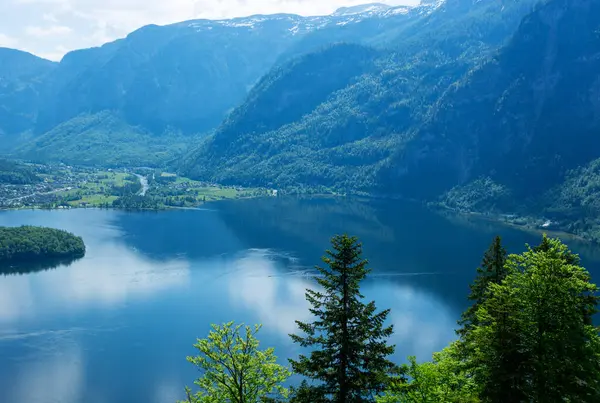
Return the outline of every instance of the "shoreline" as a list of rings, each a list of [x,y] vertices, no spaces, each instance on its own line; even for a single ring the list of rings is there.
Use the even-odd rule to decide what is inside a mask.
[[[39,206],[2,207],[0,205],[0,211],[40,210],[48,211],[63,210],[108,210],[134,212],[146,212],[150,211],[157,212],[173,210],[204,210],[206,205],[213,203],[219,202],[251,199],[264,198],[270,198],[273,196],[256,195],[258,196],[247,196],[232,198],[227,198],[202,202],[202,204],[197,206],[163,206],[159,208],[127,208],[115,207],[111,205],[107,206],[83,206],[79,205],[59,206],[53,207],[51,208]],[[319,197],[316,194],[315,197]]]
[[[426,207],[444,216],[452,215],[458,217],[472,218],[476,220],[490,222],[499,224],[525,232],[539,234],[537,235],[546,234],[562,238],[567,238],[587,243],[591,245],[599,245],[600,243],[589,238],[570,232],[560,229],[560,227],[546,228],[541,227],[533,223],[533,221],[541,221],[541,219],[528,216],[519,216],[519,218],[526,221],[522,225],[512,222],[506,218],[507,214],[491,213],[486,213],[475,211],[461,211],[444,206],[429,203]]]
[[[270,196],[262,195],[237,197],[206,201],[197,206],[163,206],[159,208],[135,208],[129,209],[110,206],[59,206],[52,208],[46,208],[39,206],[15,207],[0,207],[0,211],[35,210],[48,210],[101,209],[130,212],[159,212],[181,210],[203,210],[209,205],[216,202],[278,197],[313,198],[353,198],[365,200],[377,200],[404,201],[419,204],[431,211],[446,217],[451,216],[490,222],[526,232],[538,234],[548,234],[563,238],[567,238],[595,245],[600,245],[599,241],[556,227],[544,228],[535,223],[544,221],[543,218],[528,216],[513,216],[517,220],[522,220],[522,224],[516,223],[508,218],[514,215],[498,213],[486,213],[478,211],[462,211],[433,202],[422,201],[394,196],[346,193],[293,193],[287,194],[283,193],[278,196]]]

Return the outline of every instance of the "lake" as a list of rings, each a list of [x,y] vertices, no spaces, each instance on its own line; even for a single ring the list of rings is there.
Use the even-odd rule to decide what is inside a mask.
[[[88,248],[86,257],[71,264],[19,275],[0,276],[0,403],[77,402],[96,403],[173,402],[184,397],[183,387],[192,384],[197,372],[184,358],[192,353],[196,337],[206,337],[211,324],[232,321],[264,325],[258,336],[262,346],[273,346],[282,363],[299,352],[287,335],[295,330],[295,320],[309,319],[304,292],[315,280],[303,274],[319,262],[332,234],[345,233],[359,236],[373,272],[364,285],[365,296],[376,301],[379,309],[391,308],[390,320],[395,326],[396,361],[413,354],[424,361],[454,338],[455,323],[467,305],[468,287],[483,254],[496,233],[503,236],[508,252],[522,252],[526,243],[539,243],[539,234],[528,233],[494,223],[459,218],[450,220],[416,205],[401,202],[336,199],[267,198],[212,203],[205,209],[134,213],[105,210],[36,211],[0,211],[0,226],[31,224],[65,229],[83,237]],[[584,243],[569,241],[597,282],[600,271],[600,249]]]

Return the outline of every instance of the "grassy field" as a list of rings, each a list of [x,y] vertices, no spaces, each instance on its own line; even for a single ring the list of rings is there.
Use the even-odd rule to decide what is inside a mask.
[[[117,196],[110,196],[95,194],[87,195],[82,197],[82,198],[75,201],[69,201],[68,204],[75,207],[85,204],[91,206],[112,205],[112,202],[118,198]]]
[[[101,206],[112,205],[112,202],[118,198],[118,195],[113,193],[115,188],[120,188],[129,183],[135,183],[131,180],[127,180],[130,174],[122,172],[104,171],[98,171],[89,173],[77,173],[77,185],[70,190],[57,193],[57,196],[62,199],[64,203],[74,207],[85,206],[97,207]]]
[[[262,196],[270,194],[267,190],[230,187],[209,184],[178,176],[174,173],[147,173],[150,187],[146,195],[143,199],[147,201],[152,200],[154,204],[163,207],[195,207],[207,202],[221,200]],[[74,174],[77,185],[68,190],[57,193],[63,205],[68,205],[74,207],[97,207],[112,206],[114,201],[124,194],[121,189],[125,186],[139,183],[137,178],[132,177],[130,173],[110,171],[94,171],[88,172],[69,173],[72,179]],[[130,202],[139,205],[140,201],[131,199]],[[129,193],[134,197],[142,197]]]
[[[13,208],[26,207],[56,208],[61,207],[111,207],[129,209],[156,209],[188,207],[197,207],[207,202],[229,199],[257,197],[272,195],[272,191],[259,188],[244,188],[207,183],[175,175],[177,174],[144,168],[120,171],[114,170],[99,170],[88,167],[67,166],[63,164],[56,165],[39,165],[37,168],[43,181],[35,187],[27,185],[9,194],[16,200],[23,200],[23,202],[10,204]],[[140,180],[141,175],[146,176],[146,180]],[[142,197],[143,185],[146,191]]]
[[[197,189],[200,195],[206,196],[216,200],[221,199],[226,199],[243,197],[248,192],[243,191],[239,191],[234,188],[229,188],[207,187],[201,187]]]
[[[242,188],[214,185],[210,185],[197,181],[182,177],[178,177],[171,185],[167,185],[168,188],[178,190],[179,196],[189,196],[194,197],[199,201],[211,201],[249,197],[253,197],[261,195],[265,195],[269,192],[263,189],[253,188]]]

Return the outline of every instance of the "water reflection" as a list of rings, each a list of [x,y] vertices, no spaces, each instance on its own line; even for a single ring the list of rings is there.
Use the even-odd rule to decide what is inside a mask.
[[[492,237],[474,237],[472,233],[461,231],[443,218],[433,214],[414,204],[339,198],[308,199],[296,198],[279,198],[264,200],[247,200],[223,203],[219,211],[223,221],[247,244],[255,248],[275,248],[279,250],[295,251],[304,258],[304,264],[310,265],[318,263],[333,234],[347,233],[358,236],[363,243],[365,256],[369,261],[374,275],[398,275],[437,273],[443,277],[431,278],[418,277],[401,279],[403,283],[409,282],[413,287],[424,288],[460,312],[468,303],[465,297],[482,253],[490,243]]]
[[[81,401],[85,385],[85,371],[84,354],[81,348],[70,332],[56,332],[28,336],[26,342],[30,352],[30,357],[14,357],[18,362],[13,371],[0,377],[0,387],[9,392],[4,401],[9,402],[50,402],[73,403]],[[24,351],[20,347],[19,351]]]
[[[33,310],[32,303],[34,297],[29,286],[30,280],[26,277],[9,276],[7,277],[0,277],[0,325],[4,322],[12,322],[27,315]],[[1,326],[0,330],[3,330]]]
[[[114,242],[95,244],[88,258],[75,262],[69,266],[60,266],[57,270],[50,272],[41,272],[27,276],[7,276],[0,281],[0,321],[13,320],[33,315],[53,314],[65,310],[81,311],[87,306],[113,306],[124,302],[131,298],[150,296],[161,290],[186,284],[189,274],[189,262],[182,260],[175,260],[164,262],[156,262]]]
[[[305,289],[314,285],[306,279],[290,276],[278,276],[279,272],[284,272],[295,269],[292,265],[283,266],[283,264],[289,256],[273,254],[271,250],[252,250],[235,260],[231,265],[244,275],[230,277],[228,286],[230,299],[237,305],[253,310],[259,322],[263,324],[270,331],[276,330],[284,339],[288,340],[288,334],[295,332],[296,328],[295,320],[305,321],[310,318],[308,310],[309,306],[305,298]]]
[[[21,275],[50,270],[63,266],[67,267],[81,258],[48,258],[40,261],[34,261],[11,263],[4,263],[0,264],[0,276],[17,275]]]
[[[486,247],[495,233],[503,235],[510,251],[519,252],[526,242],[535,243],[539,237],[500,227],[466,227],[408,205],[348,200],[269,199],[216,204],[214,210],[153,213],[125,213],[97,210],[0,212],[0,225],[40,225],[64,229],[83,237],[88,249],[85,258],[53,269],[18,275],[0,276],[0,402],[119,402],[143,401],[161,403],[183,399],[183,385],[190,385],[197,373],[184,357],[195,352],[192,345],[196,337],[205,337],[212,323],[234,322],[251,324],[262,323],[261,346],[273,346],[282,363],[299,352],[287,335],[296,332],[295,320],[310,320],[304,289],[316,287],[314,279],[303,274],[319,262],[332,234],[346,232],[360,236],[374,272],[362,289],[367,300],[375,300],[379,309],[391,308],[389,320],[396,327],[392,341],[397,345],[396,360],[402,362],[409,353],[426,360],[453,339],[455,324],[467,302],[468,285]],[[585,256],[584,261],[593,272],[595,261]]]
[[[306,288],[321,290],[314,278],[299,276],[297,262],[287,254],[265,249],[255,249],[239,256],[227,265],[234,268],[236,274],[229,277],[228,281],[229,295],[232,302],[238,306],[252,311],[258,322],[264,324],[264,331],[270,334],[276,333],[285,344],[289,343],[289,333],[297,333],[296,320],[307,321],[311,320],[308,303],[305,298]],[[431,353],[445,346],[454,336],[456,313],[434,294],[425,291],[404,281],[402,275],[390,280],[371,279],[365,283],[363,290],[366,300],[376,300],[380,309],[391,309],[389,321],[396,328],[391,342],[397,345],[396,359],[403,360],[408,354],[415,355],[422,359],[428,359]],[[293,345],[285,350],[296,351]]]
[[[454,330],[456,323],[456,313],[435,295],[416,287],[406,284],[387,282],[379,282],[375,284],[367,284],[364,293],[367,298],[375,299],[379,308],[391,308],[390,320],[394,327],[394,333],[391,341],[397,345],[396,359],[403,362],[408,355],[415,355],[421,360],[426,360],[430,358],[432,352],[439,350],[455,337]]]

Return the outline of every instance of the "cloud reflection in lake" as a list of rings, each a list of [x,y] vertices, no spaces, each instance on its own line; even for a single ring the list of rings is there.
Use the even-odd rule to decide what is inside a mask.
[[[29,341],[36,359],[24,359],[20,357],[15,372],[0,381],[0,385],[13,392],[9,395],[8,402],[53,403],[75,403],[81,401],[85,380],[85,366],[83,353],[78,343],[66,333],[42,334],[32,336]],[[1,385],[5,382],[10,382],[10,385]]]
[[[195,352],[192,346],[196,337],[206,337],[212,322],[264,323],[260,336],[261,346],[273,346],[282,363],[299,352],[287,335],[296,331],[295,320],[310,320],[304,289],[316,286],[314,279],[302,272],[318,261],[330,236],[344,227],[355,228],[365,245],[366,256],[372,259],[373,275],[363,284],[366,300],[375,300],[379,309],[391,308],[389,322],[396,326],[392,342],[398,346],[394,359],[403,362],[410,353],[423,361],[455,337],[453,330],[466,302],[468,284],[481,257],[480,243],[488,242],[476,231],[453,226],[411,210],[405,211],[394,204],[393,214],[346,203],[313,203],[309,200],[289,204],[274,198],[245,205],[243,200],[218,213],[203,211],[176,211],[152,214],[94,210],[62,211],[22,211],[0,212],[0,225],[41,225],[65,229],[83,237],[88,249],[85,258],[69,266],[23,275],[0,276],[0,402],[124,403],[133,401],[162,402],[183,398],[183,385],[191,385],[197,373],[184,357]],[[48,397],[26,388],[27,383],[49,391]],[[392,217],[383,229],[377,217]],[[509,234],[507,241],[522,244],[522,240]]]
[[[289,341],[288,334],[297,332],[296,320],[307,321],[311,320],[308,303],[305,298],[306,288],[320,289],[312,277],[304,276],[287,262],[288,255],[267,250],[250,250],[230,263],[236,274],[229,277],[229,296],[234,303],[254,312],[266,332],[275,332],[281,337]],[[403,361],[408,354],[416,355],[421,359],[429,359],[431,352],[443,348],[450,339],[454,338],[455,314],[436,296],[404,283],[401,278],[394,281],[368,281],[363,290],[367,301],[375,299],[379,309],[392,309],[388,321],[394,325],[395,332],[390,341],[397,345],[397,358]]]
[[[95,245],[94,252],[89,258],[75,263],[68,267],[60,267],[55,270],[24,276],[17,275],[2,277],[0,281],[0,322],[21,319],[36,314],[40,315],[49,314],[58,310],[80,310],[88,306],[114,306],[132,299],[151,295],[164,289],[184,285],[188,282],[189,272],[189,263],[184,260],[175,260],[163,262],[153,261],[117,243],[109,242]]]

